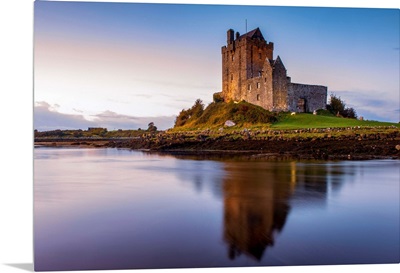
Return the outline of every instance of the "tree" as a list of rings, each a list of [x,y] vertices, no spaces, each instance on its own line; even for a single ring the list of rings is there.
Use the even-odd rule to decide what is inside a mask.
[[[183,126],[189,118],[189,110],[186,110],[182,109],[182,110],[177,117],[175,121],[175,127]]]
[[[339,97],[333,94],[331,94],[329,106],[328,104],[328,110],[334,114],[334,115],[341,114],[345,109],[345,102]]]
[[[193,117],[196,118],[198,118],[203,114],[204,110],[204,105],[202,101],[203,100],[197,99],[192,107],[186,110],[184,109],[180,112],[175,121],[175,127],[177,127],[185,125],[187,121]]]
[[[148,125],[148,127],[147,131],[152,132],[156,132],[157,130],[157,128],[154,124],[154,122],[150,122]]]
[[[190,110],[191,110],[191,116],[193,116],[197,118],[201,116],[204,110],[204,105],[202,101],[203,100],[197,99],[194,104]]]
[[[345,103],[340,97],[333,94],[331,94],[330,101],[330,102],[327,106],[327,110],[329,110],[332,114],[348,118],[352,118],[356,119],[358,117],[354,108],[346,108],[346,104]]]

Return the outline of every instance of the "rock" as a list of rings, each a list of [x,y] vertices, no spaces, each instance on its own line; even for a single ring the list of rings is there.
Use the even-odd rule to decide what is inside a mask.
[[[231,120],[227,120],[224,125],[228,127],[231,127],[237,125]]]
[[[400,145],[397,145],[394,147],[398,150],[400,150]]]

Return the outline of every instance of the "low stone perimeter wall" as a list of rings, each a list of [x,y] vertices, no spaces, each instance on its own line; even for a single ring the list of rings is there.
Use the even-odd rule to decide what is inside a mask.
[[[325,109],[327,101],[327,86],[311,85],[294,83],[290,83],[288,87],[288,107],[289,111],[296,112],[312,112],[319,109]],[[302,104],[304,101],[304,107]]]

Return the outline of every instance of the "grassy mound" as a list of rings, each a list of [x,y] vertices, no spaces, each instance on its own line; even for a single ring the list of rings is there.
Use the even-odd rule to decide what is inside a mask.
[[[239,103],[234,103],[214,102],[208,105],[204,110],[195,105],[191,108],[186,110],[182,110],[177,118],[174,129],[186,129],[217,128],[224,126],[225,123],[228,119],[234,122],[236,128],[246,126],[250,126],[258,124],[262,124],[264,126],[269,126],[278,120],[278,114],[270,112],[258,106],[243,101]]]

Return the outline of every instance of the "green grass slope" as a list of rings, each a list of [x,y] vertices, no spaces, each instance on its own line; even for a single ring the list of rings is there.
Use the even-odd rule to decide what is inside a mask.
[[[261,124],[269,127],[273,122],[277,121],[278,114],[270,112],[258,106],[243,101],[239,103],[234,103],[214,102],[210,104],[202,111],[192,115],[180,126],[175,126],[174,129],[184,130],[201,129],[207,128],[212,129],[223,127],[226,121],[230,120],[236,123],[235,128],[240,128],[244,126],[249,127],[257,124]]]
[[[400,124],[396,123],[372,121],[365,120],[365,121],[347,118],[337,117],[325,110],[319,110],[317,116],[310,113],[299,113],[292,115],[289,113],[279,113],[267,111],[261,107],[243,101],[238,103],[234,103],[214,102],[210,104],[204,109],[190,110],[182,110],[181,114],[186,111],[185,115],[177,118],[180,119],[179,126],[175,126],[171,131],[187,131],[207,129],[217,129],[223,127],[227,120],[231,120],[237,124],[229,129],[238,129],[242,128],[253,129],[294,129],[317,128],[333,128],[354,127],[358,126],[363,127],[394,126],[400,129]]]
[[[400,128],[400,124],[395,123],[372,121],[365,120],[363,121],[354,119],[344,118],[334,116],[316,115],[311,114],[307,113],[293,115],[287,114],[282,115],[282,116],[278,122],[274,123],[271,127],[277,129],[291,129],[314,128],[330,128],[353,127],[357,126],[364,127],[390,126],[395,126]]]

